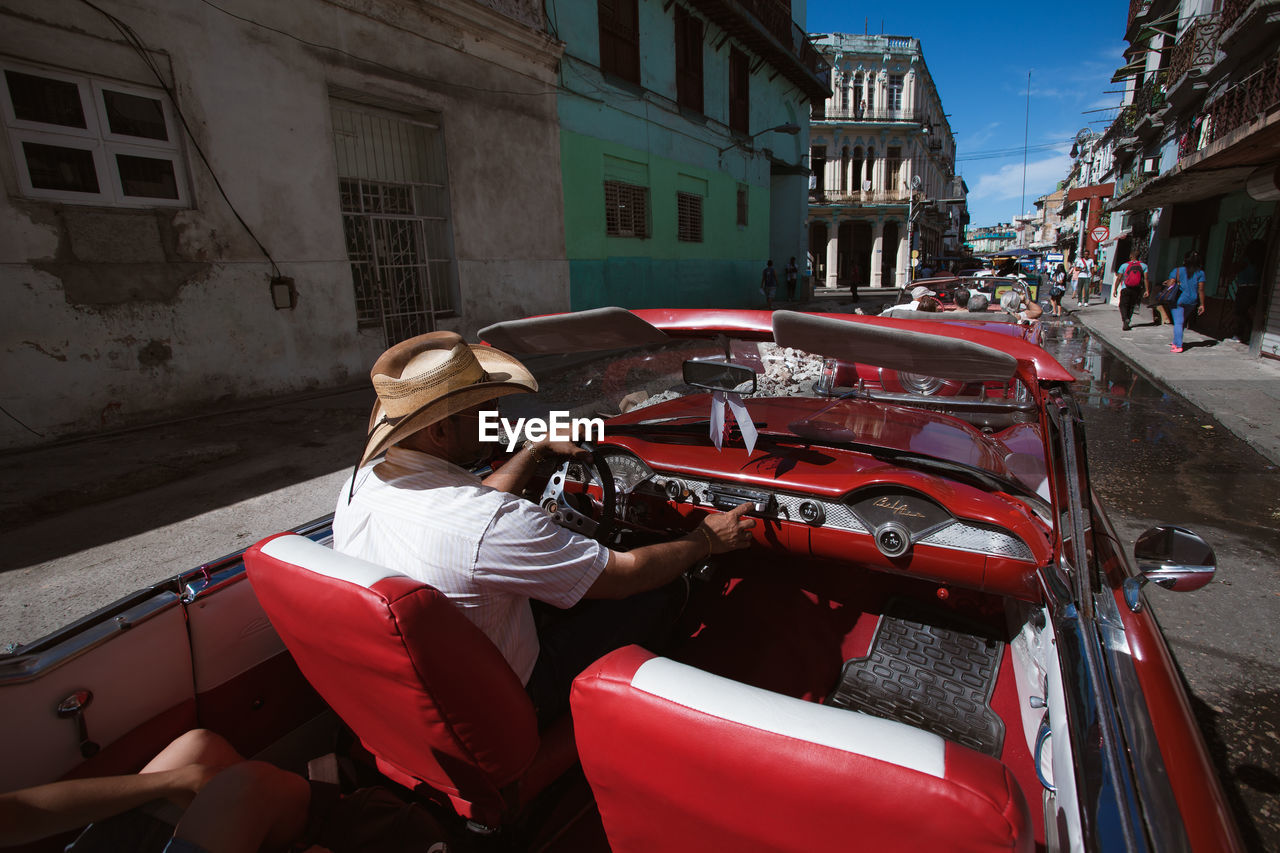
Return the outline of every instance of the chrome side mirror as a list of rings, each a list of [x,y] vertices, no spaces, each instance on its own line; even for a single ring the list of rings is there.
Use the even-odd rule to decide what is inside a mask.
[[[1126,603],[1133,612],[1141,611],[1140,590],[1150,581],[1164,588],[1180,592],[1193,591],[1201,588],[1212,580],[1216,571],[1216,559],[1213,549],[1197,534],[1187,529],[1171,525],[1162,525],[1148,530],[1139,537],[1134,547],[1134,554],[1140,576],[1125,579],[1123,586]]]

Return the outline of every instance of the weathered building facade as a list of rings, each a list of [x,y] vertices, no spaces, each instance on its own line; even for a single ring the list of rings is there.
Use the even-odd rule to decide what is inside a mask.
[[[832,67],[832,96],[816,107],[812,115],[810,159],[809,251],[818,276],[828,286],[900,287],[909,277],[912,243],[923,258],[938,257],[959,246],[963,229],[963,212],[953,213],[951,200],[964,185],[955,178],[955,141],[917,38],[880,35],[848,35],[836,33],[818,38],[814,43]]]
[[[11,447],[78,433],[119,427],[211,406],[366,381],[368,365],[388,343],[436,327],[470,333],[493,320],[569,308],[555,83],[561,46],[547,34],[541,4],[527,0],[230,1],[219,3],[102,0],[100,10],[69,0],[13,0],[0,9],[0,59],[5,145],[0,155],[0,282],[8,296],[0,330],[4,362],[0,446]],[[495,150],[520,167],[497,170]]]
[[[1155,278],[1166,277],[1192,249],[1202,255],[1206,277],[1206,312],[1192,315],[1191,328],[1220,339],[1238,335],[1249,342],[1250,354],[1280,358],[1280,297],[1278,293],[1280,222],[1275,203],[1280,199],[1280,39],[1280,3],[1275,0],[1132,0],[1125,34],[1127,63],[1114,78],[1126,86],[1125,106],[1107,134],[1115,142],[1115,195],[1109,206],[1112,233],[1144,253]]]
[[[771,257],[780,271],[790,256],[804,257],[809,103],[826,97],[825,65],[803,32],[805,3],[688,1],[661,3],[626,0],[570,0],[550,22],[552,35],[566,43],[559,102],[566,239],[572,307],[744,306],[764,303],[759,288],[762,267]]]

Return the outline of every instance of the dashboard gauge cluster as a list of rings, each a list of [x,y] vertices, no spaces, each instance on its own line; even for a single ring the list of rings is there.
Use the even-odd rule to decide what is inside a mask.
[[[846,501],[774,491],[756,486],[658,473],[633,454],[615,451],[604,454],[617,488],[620,517],[639,520],[645,508],[629,498],[640,494],[676,505],[685,504],[725,510],[747,502],[753,504],[752,515],[765,519],[793,522],[815,528],[844,531],[871,536],[876,548],[889,559],[906,557],[919,544],[1031,562],[1033,557],[1030,547],[1020,538],[1004,530],[959,519],[933,499],[913,490],[884,486],[855,491]],[[591,472],[582,463],[570,463],[567,479],[585,483],[591,481]]]

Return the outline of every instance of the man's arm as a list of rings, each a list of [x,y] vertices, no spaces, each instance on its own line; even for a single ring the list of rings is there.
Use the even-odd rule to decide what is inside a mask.
[[[483,480],[484,485],[519,496],[535,470],[538,462],[555,457],[569,457],[582,461],[590,461],[590,455],[588,451],[569,442],[552,442],[544,440],[523,447],[503,465]]]
[[[584,598],[617,599],[660,587],[673,580],[696,562],[708,556],[748,547],[752,540],[751,530],[756,521],[743,515],[753,504],[745,503],[725,513],[708,515],[696,529],[687,535],[671,541],[642,547],[626,552],[611,551],[605,568],[585,594]]]

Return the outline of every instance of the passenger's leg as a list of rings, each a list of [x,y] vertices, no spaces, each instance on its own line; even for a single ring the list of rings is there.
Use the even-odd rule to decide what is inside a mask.
[[[266,849],[286,848],[304,834],[310,797],[310,786],[302,777],[265,763],[250,761],[226,769],[208,783],[192,803],[176,828],[174,850],[190,850],[192,846],[208,853],[237,853]]]
[[[223,737],[207,729],[194,729],[178,737],[141,769],[142,773],[163,771],[193,764],[199,764],[221,768],[227,767],[240,762],[244,759]]]

